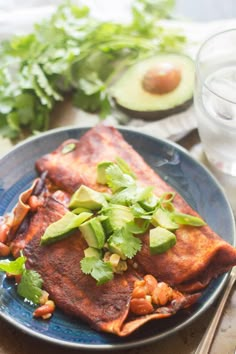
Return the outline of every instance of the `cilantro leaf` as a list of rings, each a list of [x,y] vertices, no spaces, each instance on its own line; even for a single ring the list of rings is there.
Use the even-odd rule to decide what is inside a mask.
[[[36,304],[38,304],[41,296],[42,294],[42,284],[43,282],[41,277],[36,271],[32,270],[25,270],[22,275],[21,281],[20,282],[17,287],[17,292],[19,295]]]
[[[138,202],[143,201],[146,199],[149,199],[152,195],[153,187],[140,187],[134,184],[129,187],[126,188],[119,191],[112,195],[110,202],[115,204],[130,205],[134,204]]]
[[[113,272],[111,264],[109,262],[105,262],[95,257],[84,257],[80,262],[82,272],[86,274],[90,274],[96,281],[97,279],[97,285],[99,285],[103,284],[107,282],[113,278]]]
[[[110,203],[115,204],[127,205],[128,206],[134,203],[135,199],[135,193],[137,188],[136,185],[132,185],[132,186],[125,188],[112,195],[112,196],[110,199]]]
[[[82,272],[85,274],[91,274],[92,271],[97,261],[97,258],[95,257],[84,257],[80,262]]]
[[[36,271],[32,270],[26,270],[25,268],[26,256],[19,256],[16,260],[10,261],[0,261],[0,271],[4,271],[13,275],[22,275],[20,282],[17,286],[17,293],[21,296],[38,305],[40,298],[42,294],[42,286],[43,282],[41,277]]]
[[[97,261],[92,270],[91,275],[93,278],[97,280],[97,285],[100,285],[105,283],[113,278],[113,272],[112,265],[108,262],[104,262],[101,260],[97,260]]]
[[[134,186],[135,185],[135,181],[133,177],[132,178],[129,174],[123,173],[123,172],[118,165],[114,164],[112,164],[106,168],[106,180],[108,185],[111,189],[113,192],[117,192],[117,191],[130,186]]]
[[[17,275],[22,274],[25,268],[26,257],[22,256],[21,256],[16,259],[17,260],[9,261],[0,261],[0,271],[3,271],[9,273],[13,275]]]
[[[114,250],[116,254],[117,252],[122,257],[133,258],[136,254],[137,252],[141,250],[141,246],[142,244],[140,239],[132,235],[133,234],[126,229],[128,228],[122,227],[124,228],[115,230],[113,234],[109,237],[108,241],[108,245],[109,249]]]
[[[128,164],[125,160],[118,156],[119,157],[116,157],[115,161],[118,166],[124,173],[128,174],[135,179],[136,179],[136,175],[135,174],[132,170]]]

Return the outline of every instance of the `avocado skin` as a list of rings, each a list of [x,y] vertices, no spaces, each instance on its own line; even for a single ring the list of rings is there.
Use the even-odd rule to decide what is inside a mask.
[[[180,113],[186,110],[191,106],[193,102],[193,98],[192,98],[179,105],[165,110],[153,111],[138,111],[129,109],[119,105],[115,99],[114,100],[117,108],[128,116],[128,117],[141,119],[151,121],[162,119],[175,114]]]

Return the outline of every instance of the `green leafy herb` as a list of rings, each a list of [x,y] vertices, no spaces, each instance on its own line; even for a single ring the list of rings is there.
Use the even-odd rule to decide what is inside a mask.
[[[108,166],[106,170],[106,178],[108,186],[110,187],[113,192],[116,192],[124,188],[132,186],[135,186],[135,182],[134,178],[129,175],[130,174],[123,173],[119,166],[115,164],[111,164],[113,165]]]
[[[32,270],[27,270],[25,267],[25,263],[27,258],[22,255],[15,260],[11,261],[0,261],[0,270],[8,273],[12,275],[22,275],[20,282],[17,286],[17,292],[19,295],[36,304],[38,304],[40,298],[42,294],[42,286],[43,282],[41,277],[36,271]]]
[[[90,274],[96,281],[97,279],[97,285],[100,285],[105,283],[113,278],[113,272],[111,264],[109,262],[105,262],[95,257],[85,257],[80,261],[81,266],[81,270],[86,274]]]
[[[26,257],[22,256],[21,256],[16,259],[17,260],[9,261],[0,261],[0,271],[3,271],[13,275],[17,275],[22,274],[25,268]]]
[[[131,185],[131,186],[124,189],[119,192],[116,193],[111,197],[110,202],[115,204],[132,205],[138,202],[143,202],[141,201],[148,200],[153,194],[153,187],[140,187],[135,184]],[[115,175],[112,183],[114,184],[115,182]]]
[[[185,37],[176,30],[163,28],[159,23],[159,19],[170,16],[170,12],[173,6],[173,0],[134,0],[131,10],[132,18],[129,23],[102,22],[92,17],[87,6],[77,6],[68,1],[61,5],[49,20],[45,20],[35,25],[33,33],[22,36],[16,36],[7,41],[1,43],[0,48],[1,61],[0,68],[0,132],[11,138],[21,138],[28,134],[48,129],[51,111],[57,101],[63,100],[65,93],[71,92],[73,103],[80,108],[90,112],[98,112],[102,118],[107,116],[113,108],[110,92],[110,84],[124,68],[145,57],[151,56],[160,51],[181,51],[186,41]]]
[[[104,229],[107,235],[110,235],[114,230],[119,229],[126,225],[129,222],[134,220],[134,217],[132,212],[129,207],[124,206],[124,205],[115,204],[111,204],[106,208],[102,210],[102,214],[106,217],[105,218],[102,223]]]
[[[21,281],[18,285],[17,289],[17,293],[21,296],[36,304],[38,304],[41,296],[42,294],[42,284],[43,282],[41,277],[36,271],[32,270],[25,270],[22,275]]]
[[[120,157],[118,157],[120,156],[116,157],[115,162],[122,171],[124,173],[129,175],[135,179],[136,179],[136,175],[135,174],[130,167],[127,162]]]
[[[124,227],[122,228],[114,231],[114,232],[110,237],[108,240],[108,244],[110,249],[115,251],[115,253],[117,253],[122,257],[133,258],[136,254],[137,252],[141,250],[141,240],[138,238],[132,235],[132,233],[127,230],[128,229]]]
[[[140,32],[147,35],[151,36],[155,27],[155,21],[162,18],[166,18],[170,17],[171,12],[174,6],[174,0],[139,0],[134,3],[132,8],[133,18],[133,23],[134,27],[138,27]]]

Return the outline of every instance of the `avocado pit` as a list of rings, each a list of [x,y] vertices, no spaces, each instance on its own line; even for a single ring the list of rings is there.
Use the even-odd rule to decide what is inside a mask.
[[[146,72],[143,78],[142,83],[143,89],[148,92],[152,94],[160,94],[160,95],[168,93],[174,90],[179,84],[181,80],[181,73],[180,69],[171,63],[167,62],[163,62],[157,64],[148,70]]]

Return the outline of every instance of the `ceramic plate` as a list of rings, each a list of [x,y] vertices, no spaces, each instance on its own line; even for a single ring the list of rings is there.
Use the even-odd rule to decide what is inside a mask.
[[[97,350],[130,348],[155,341],[170,335],[189,324],[208,308],[218,296],[226,281],[228,275],[226,274],[213,281],[207,288],[198,302],[188,310],[184,310],[173,317],[157,321],[152,321],[127,338],[119,338],[113,335],[100,333],[93,330],[85,323],[78,319],[72,319],[57,310],[51,320],[43,321],[32,318],[32,306],[17,296],[15,288],[11,281],[7,280],[4,275],[0,272],[0,316],[18,328],[29,334],[47,341],[60,344],[66,347],[83,348]],[[121,129],[123,136],[166,181],[179,192],[194,209],[198,211],[211,227],[227,241],[233,245],[235,235],[233,214],[223,191],[212,175],[201,165],[192,158],[186,151],[175,144],[126,129]],[[0,215],[11,211],[15,204],[20,193],[29,187],[36,175],[34,164],[35,160],[54,149],[62,142],[69,138],[80,138],[88,128],[70,128],[53,130],[20,144],[0,161]]]

